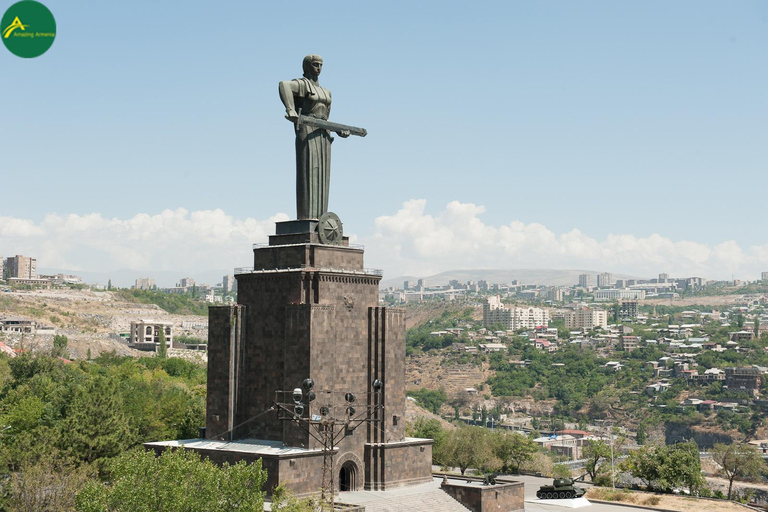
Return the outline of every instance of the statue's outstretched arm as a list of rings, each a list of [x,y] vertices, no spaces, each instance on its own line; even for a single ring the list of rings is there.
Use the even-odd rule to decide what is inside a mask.
[[[292,122],[294,122],[298,119],[298,115],[295,109],[294,99],[294,95],[299,94],[299,84],[294,80],[290,80],[288,81],[281,81],[279,84],[279,94],[282,102],[286,109],[286,118]]]

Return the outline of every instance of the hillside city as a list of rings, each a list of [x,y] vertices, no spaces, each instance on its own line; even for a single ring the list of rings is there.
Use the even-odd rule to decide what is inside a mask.
[[[408,391],[408,428],[411,435],[436,439],[432,463],[445,467],[551,475],[587,474],[592,483],[658,489],[684,489],[702,496],[737,498],[759,504],[768,502],[768,488],[760,484],[768,454],[768,430],[764,421],[768,410],[768,271],[755,281],[708,281],[700,277],[675,278],[663,273],[652,279],[616,279],[606,273],[583,273],[572,286],[548,286],[522,282],[494,283],[482,280],[431,285],[424,279],[380,290],[379,303],[406,309],[406,387]],[[29,458],[29,435],[47,435],[69,460],[108,460],[138,441],[195,436],[203,421],[208,331],[207,305],[237,302],[236,280],[229,274],[213,287],[183,276],[174,288],[158,288],[153,279],[138,277],[131,289],[117,289],[111,283],[88,285],[75,275],[38,275],[36,258],[19,255],[1,259],[0,312],[0,373],[6,381],[1,418],[7,427],[0,453],[12,468],[22,467]],[[95,447],[81,439],[81,452],[68,447],[74,442],[47,414],[33,383],[42,374],[55,381],[58,370],[42,359],[47,356],[70,365],[89,363],[88,372],[107,375],[88,385],[113,386],[123,408],[137,388],[119,390],[110,378],[128,372],[151,385],[157,419],[149,421],[149,410],[129,409],[117,421],[139,432],[88,456]],[[694,452],[697,470],[692,473],[665,474]],[[178,391],[173,410],[164,411],[170,396]],[[473,445],[472,458],[462,454],[462,443]],[[739,446],[739,458],[726,449]],[[728,468],[732,458],[738,459],[738,468]]]

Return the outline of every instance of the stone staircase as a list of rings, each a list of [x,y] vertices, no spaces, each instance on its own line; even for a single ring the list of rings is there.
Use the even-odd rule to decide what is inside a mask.
[[[337,501],[342,503],[360,505],[365,507],[365,512],[466,512],[470,511],[440,488],[440,479],[434,479],[430,483],[393,489],[385,491],[365,491],[345,492],[340,494]]]
[[[441,490],[433,490],[424,493],[413,495],[392,497],[364,503],[366,512],[469,512],[470,510]]]

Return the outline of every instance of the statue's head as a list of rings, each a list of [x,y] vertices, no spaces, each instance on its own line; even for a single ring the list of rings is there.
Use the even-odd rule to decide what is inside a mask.
[[[316,78],[320,73],[322,69],[323,60],[320,56],[315,54],[311,54],[306,56],[303,60],[303,72],[305,77],[310,78]]]

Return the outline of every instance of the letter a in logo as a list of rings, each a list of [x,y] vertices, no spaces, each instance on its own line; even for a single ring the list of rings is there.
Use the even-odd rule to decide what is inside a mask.
[[[8,38],[15,29],[20,28],[23,32],[27,26],[22,24],[18,16],[16,16],[12,24],[5,28],[3,32],[3,38]]]
[[[56,21],[48,8],[36,0],[23,0],[15,3],[8,8],[0,19],[0,41],[10,52],[19,57],[26,58],[34,58],[44,54],[52,45],[56,36]]]

